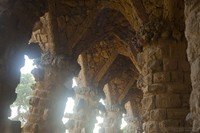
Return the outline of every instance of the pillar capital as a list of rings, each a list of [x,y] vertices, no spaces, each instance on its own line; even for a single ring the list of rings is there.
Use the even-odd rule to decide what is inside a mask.
[[[93,100],[96,101],[100,100],[99,95],[98,97],[99,93],[98,90],[94,88],[88,87],[82,87],[76,86],[78,87],[74,87],[75,92],[78,97],[82,97],[83,99],[87,98],[86,99],[88,98]]]

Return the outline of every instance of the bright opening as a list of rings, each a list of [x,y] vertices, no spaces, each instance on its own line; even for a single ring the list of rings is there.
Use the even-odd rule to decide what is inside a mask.
[[[73,110],[75,103],[74,104],[74,99],[70,98],[68,98],[65,108],[64,114],[69,113],[69,114],[73,114]],[[62,120],[65,125],[68,121],[69,119],[70,118],[63,117]],[[73,79],[72,87],[78,86],[77,85],[77,84],[74,78]],[[66,133],[68,133],[68,130],[66,130]]]
[[[35,83],[33,75],[32,76],[31,72],[36,66],[33,65],[33,60],[29,59],[28,56],[25,55],[24,57],[25,59],[25,63],[24,67],[21,68],[21,74],[20,83],[17,87],[16,89],[17,97],[16,101],[11,106],[11,116],[8,118],[13,120],[17,120],[21,121],[22,125],[22,126],[26,123],[28,115],[29,105],[29,100],[32,93],[32,91],[31,86]]]
[[[97,116],[96,119],[97,119],[97,123],[95,123],[95,127],[94,128],[93,133],[99,133],[100,127],[101,129],[100,124],[103,123],[103,117],[99,116]],[[99,99],[101,100],[99,102],[103,104],[104,106],[105,104],[103,100],[104,99]]]
[[[31,71],[37,67],[32,64],[34,64],[33,60],[29,59],[25,54],[24,59],[25,57],[25,63],[24,67],[21,68],[21,81],[16,90],[17,94],[18,94],[16,102],[15,101],[13,105],[11,105],[11,117],[9,117],[9,119],[14,120],[19,120],[22,122],[22,126],[26,123],[28,114],[29,100],[30,96],[32,95],[32,91],[31,86],[35,83],[33,75],[32,76]],[[70,98],[68,98],[65,109],[65,113],[73,113],[74,101],[74,99]],[[97,123],[95,125],[95,129],[94,127],[93,133],[99,133],[100,125],[100,123],[103,123],[103,119],[101,116],[97,116],[96,119],[97,119]],[[121,129],[123,129],[127,124],[124,120],[123,118],[122,121]],[[70,119],[62,117],[64,118],[62,120],[64,124]],[[73,85],[71,86],[78,86],[74,78],[73,81]],[[104,105],[106,104],[104,102],[101,98],[100,102]],[[68,132],[67,130],[66,133]],[[19,104],[20,103],[22,104]]]
[[[124,119],[125,114],[123,114],[121,127],[121,130],[125,128],[127,125],[127,123]]]
[[[24,67],[22,67],[20,71],[21,71],[21,74],[28,74],[26,73],[31,74],[31,71],[35,68],[37,67],[34,65],[33,66],[34,63],[32,59],[29,59],[29,57],[25,55],[24,57],[25,61],[25,63]]]

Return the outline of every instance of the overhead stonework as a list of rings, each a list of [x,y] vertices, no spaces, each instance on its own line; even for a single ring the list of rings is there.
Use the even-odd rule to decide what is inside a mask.
[[[24,0],[4,0],[0,2],[0,109],[0,132],[5,133],[64,133],[67,129],[69,133],[92,133],[97,124],[96,117],[101,117],[103,122],[99,126],[99,133],[176,133],[187,133],[191,132],[196,133],[200,132],[200,84],[199,72],[200,65],[199,61],[200,49],[199,23],[200,19],[200,0],[34,0],[30,1]],[[23,57],[26,53],[33,60],[36,67],[32,72],[36,82],[33,87],[33,93],[29,101],[30,105],[27,122],[22,128],[19,121],[14,121],[7,119],[11,114],[10,105],[16,100],[17,96],[15,89],[20,81],[20,70],[24,63]],[[71,114],[65,113],[65,107],[68,97],[75,99],[75,105]],[[120,129],[122,118],[128,123],[124,129]],[[61,121],[64,116],[70,118],[66,124]],[[74,78],[77,83],[77,87],[72,87],[72,82]]]

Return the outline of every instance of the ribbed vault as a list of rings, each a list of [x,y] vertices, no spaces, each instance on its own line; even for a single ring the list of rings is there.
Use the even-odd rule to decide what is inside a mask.
[[[117,133],[119,129],[122,113],[126,112],[129,132],[137,132],[133,128],[140,132],[154,133],[161,132],[187,132],[191,127],[185,119],[189,111],[189,98],[192,86],[193,90],[191,98],[191,112],[187,118],[193,120],[193,131],[199,132],[198,89],[198,56],[198,48],[197,44],[199,41],[198,34],[199,2],[196,0],[187,1],[181,0],[31,0],[5,0],[0,2],[0,96],[0,130],[4,130],[20,132],[20,124],[8,120],[10,106],[16,98],[15,89],[19,82],[20,76],[20,69],[24,64],[23,55],[26,53],[34,59],[37,67],[32,71],[36,80],[33,96],[30,100],[30,113],[27,123],[23,129],[24,132],[31,133],[44,133],[49,132],[56,133],[60,133],[64,132],[66,128],[61,120],[63,116],[66,98],[70,96],[74,98],[76,104],[74,113],[70,119],[70,132],[77,133],[84,131],[90,133],[94,127],[95,117],[99,110],[103,112],[104,120],[106,124],[102,125],[102,132]],[[76,77],[78,83],[78,87],[72,89],[72,78]],[[104,106],[98,101],[103,97],[107,104]],[[186,27],[187,42],[184,33]],[[191,67],[186,56],[188,55]],[[190,72],[192,76],[192,84],[190,77]],[[185,52],[188,44],[188,52]],[[185,26],[185,15],[187,19]],[[186,9],[184,17],[184,7]]]

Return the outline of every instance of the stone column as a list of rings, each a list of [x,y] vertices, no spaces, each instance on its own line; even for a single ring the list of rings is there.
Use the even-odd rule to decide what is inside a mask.
[[[200,55],[199,48],[200,50],[200,29],[199,25],[200,21],[200,15],[199,17],[200,11],[200,1],[198,0],[185,0],[185,8],[186,26],[186,32],[185,32],[188,43],[187,53],[188,57],[191,67],[191,80],[193,89],[190,98],[190,113],[187,118],[193,122],[193,132],[200,132]]]
[[[74,111],[73,114],[69,115],[70,114],[66,114],[66,117],[69,117],[70,119],[68,123],[66,125],[70,131],[72,133],[93,133],[93,130],[96,122],[96,115],[98,114],[99,104],[100,96],[99,98],[98,92],[97,90],[89,87],[83,87],[77,86],[79,87],[75,87],[75,94],[76,94]]]
[[[27,124],[26,124],[24,128],[24,132],[31,133],[63,133],[65,132],[65,128],[62,122],[62,120],[67,99],[69,92],[72,88],[72,78],[77,75],[80,69],[78,63],[65,55],[52,55],[51,53],[47,52],[43,54],[41,60],[37,60],[37,68],[35,68],[32,72],[35,78],[36,82],[35,86],[34,87],[34,92],[33,96],[30,100],[30,113]]]
[[[138,87],[142,89],[144,94],[143,95],[142,104],[144,125],[143,123],[143,129],[145,133],[176,132],[190,132],[189,126],[185,120],[186,116],[189,112],[189,97],[191,90],[190,73],[190,69],[189,64],[187,60],[186,52],[187,42],[185,41],[179,42],[167,39],[160,39],[148,45],[143,47],[143,52],[138,55],[139,62],[142,69],[142,78],[138,82]]]
[[[112,88],[109,84],[106,84],[103,89],[106,97],[105,102],[106,111],[103,115],[103,119],[104,118],[102,125],[101,123],[101,127],[100,132],[103,133],[119,133],[121,132],[120,127],[121,127],[122,113],[122,107],[118,102],[118,100],[116,96],[117,96],[115,90],[117,87],[116,88]]]
[[[142,133],[142,120],[140,112],[141,114],[141,106],[140,101],[130,101],[126,103],[125,106],[126,112],[127,112],[125,116],[124,117],[125,121],[127,122],[127,126],[125,128],[125,132],[128,133]]]
[[[104,120],[101,126],[102,127],[101,132],[106,133],[121,133],[120,126],[121,128],[122,112],[121,105],[119,104],[114,104],[112,105],[106,105],[106,113],[104,117]]]

